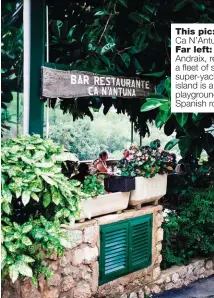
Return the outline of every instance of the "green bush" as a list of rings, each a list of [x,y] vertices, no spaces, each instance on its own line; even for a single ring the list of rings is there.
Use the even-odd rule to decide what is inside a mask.
[[[106,194],[106,192],[104,188],[104,176],[100,175],[99,176],[93,175],[88,175],[84,181],[82,188],[82,191],[87,194],[94,198],[98,196],[98,195],[102,195]]]
[[[3,278],[10,277],[13,282],[19,277],[25,276],[32,277],[35,285],[40,273],[44,273],[47,278],[50,277],[50,270],[43,265],[42,260],[44,256],[48,256],[52,253],[62,254],[64,247],[70,247],[66,234],[60,228],[60,223],[70,223],[80,216],[80,199],[87,199],[89,196],[84,193],[64,176],[62,172],[62,162],[67,161],[67,154],[63,152],[63,146],[54,143],[51,139],[42,139],[37,135],[31,136],[27,135],[12,139],[2,142],[2,153],[1,157],[2,161],[2,226],[2,262]],[[70,157],[76,160],[76,157],[69,153]]]
[[[199,256],[205,256],[214,253],[214,187],[212,186],[205,189],[192,189],[186,197],[186,202],[180,206],[177,211],[169,211],[165,218],[163,225],[164,233],[164,237],[162,255],[163,257],[162,268],[167,268],[174,264],[178,264],[183,263],[187,264],[192,257]]]
[[[28,220],[30,216],[37,217],[42,215],[51,220],[55,218],[60,220],[60,222],[69,222],[74,221],[79,214],[80,210],[80,199],[88,198],[85,194],[79,191],[79,188],[75,187],[63,174],[61,170],[62,164],[67,158],[66,153],[63,153],[63,147],[49,139],[41,139],[39,135],[28,136],[20,136],[14,139],[10,139],[2,143],[2,209],[3,215],[8,215],[15,221],[20,222],[24,222]]]

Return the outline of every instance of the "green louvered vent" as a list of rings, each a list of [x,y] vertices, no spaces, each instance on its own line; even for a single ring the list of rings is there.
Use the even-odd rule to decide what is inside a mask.
[[[100,227],[100,245],[99,274],[99,283],[100,285],[137,270],[148,267],[151,263],[152,239],[152,215],[146,215],[135,218],[126,220],[112,224],[104,225]]]
[[[132,267],[138,266],[145,263],[149,262],[151,258],[151,243],[150,222],[151,221],[147,220],[146,221],[139,223],[131,223],[132,229],[131,241],[132,245],[130,261]]]
[[[126,240],[127,236],[126,233],[127,233],[126,229],[122,229],[117,231],[111,232],[107,232],[105,235],[105,274],[108,274],[122,269],[126,267]]]

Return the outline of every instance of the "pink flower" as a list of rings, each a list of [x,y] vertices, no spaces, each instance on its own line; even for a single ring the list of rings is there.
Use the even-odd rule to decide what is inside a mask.
[[[127,158],[128,162],[130,160],[132,160],[134,159],[133,155],[129,155]]]
[[[138,152],[137,155],[137,156],[141,157],[142,156],[142,152]]]

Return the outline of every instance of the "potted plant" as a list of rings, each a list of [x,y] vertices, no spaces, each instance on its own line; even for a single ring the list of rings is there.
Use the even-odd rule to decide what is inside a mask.
[[[172,171],[174,169],[176,161],[174,155],[164,150],[160,149],[160,140],[156,140],[152,142],[151,141],[150,146],[141,146],[131,145],[129,150],[129,154],[123,162],[119,163],[118,167],[121,172],[121,176],[128,176],[135,177],[135,190],[131,191],[131,194],[129,202],[130,205],[134,206],[153,201],[156,201],[166,194],[167,180],[167,173]]]
[[[121,211],[127,208],[129,200],[130,192],[121,192],[107,193],[104,188],[104,176],[100,175],[88,175],[82,184],[79,182],[72,182],[77,186],[78,184],[81,189],[86,195],[90,196],[90,199],[86,200],[82,200],[82,210],[80,215],[79,220],[83,221],[86,218],[90,219],[90,218],[119,211]]]

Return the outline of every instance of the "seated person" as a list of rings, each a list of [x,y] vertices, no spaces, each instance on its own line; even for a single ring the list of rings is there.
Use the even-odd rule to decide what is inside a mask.
[[[128,161],[127,158],[129,157],[130,153],[128,149],[125,149],[123,152],[123,158],[119,160],[118,164],[118,168],[120,168],[124,166]]]
[[[72,177],[71,178],[71,179],[81,181],[79,182],[83,183],[85,179],[85,177],[89,175],[89,166],[85,163],[81,163],[78,168],[78,171],[79,173]]]
[[[106,151],[102,151],[99,155],[99,158],[95,160],[92,164],[90,168],[90,171],[93,173],[99,173],[99,172],[103,173],[107,173],[109,172],[106,161],[107,161],[108,157],[108,153]]]

